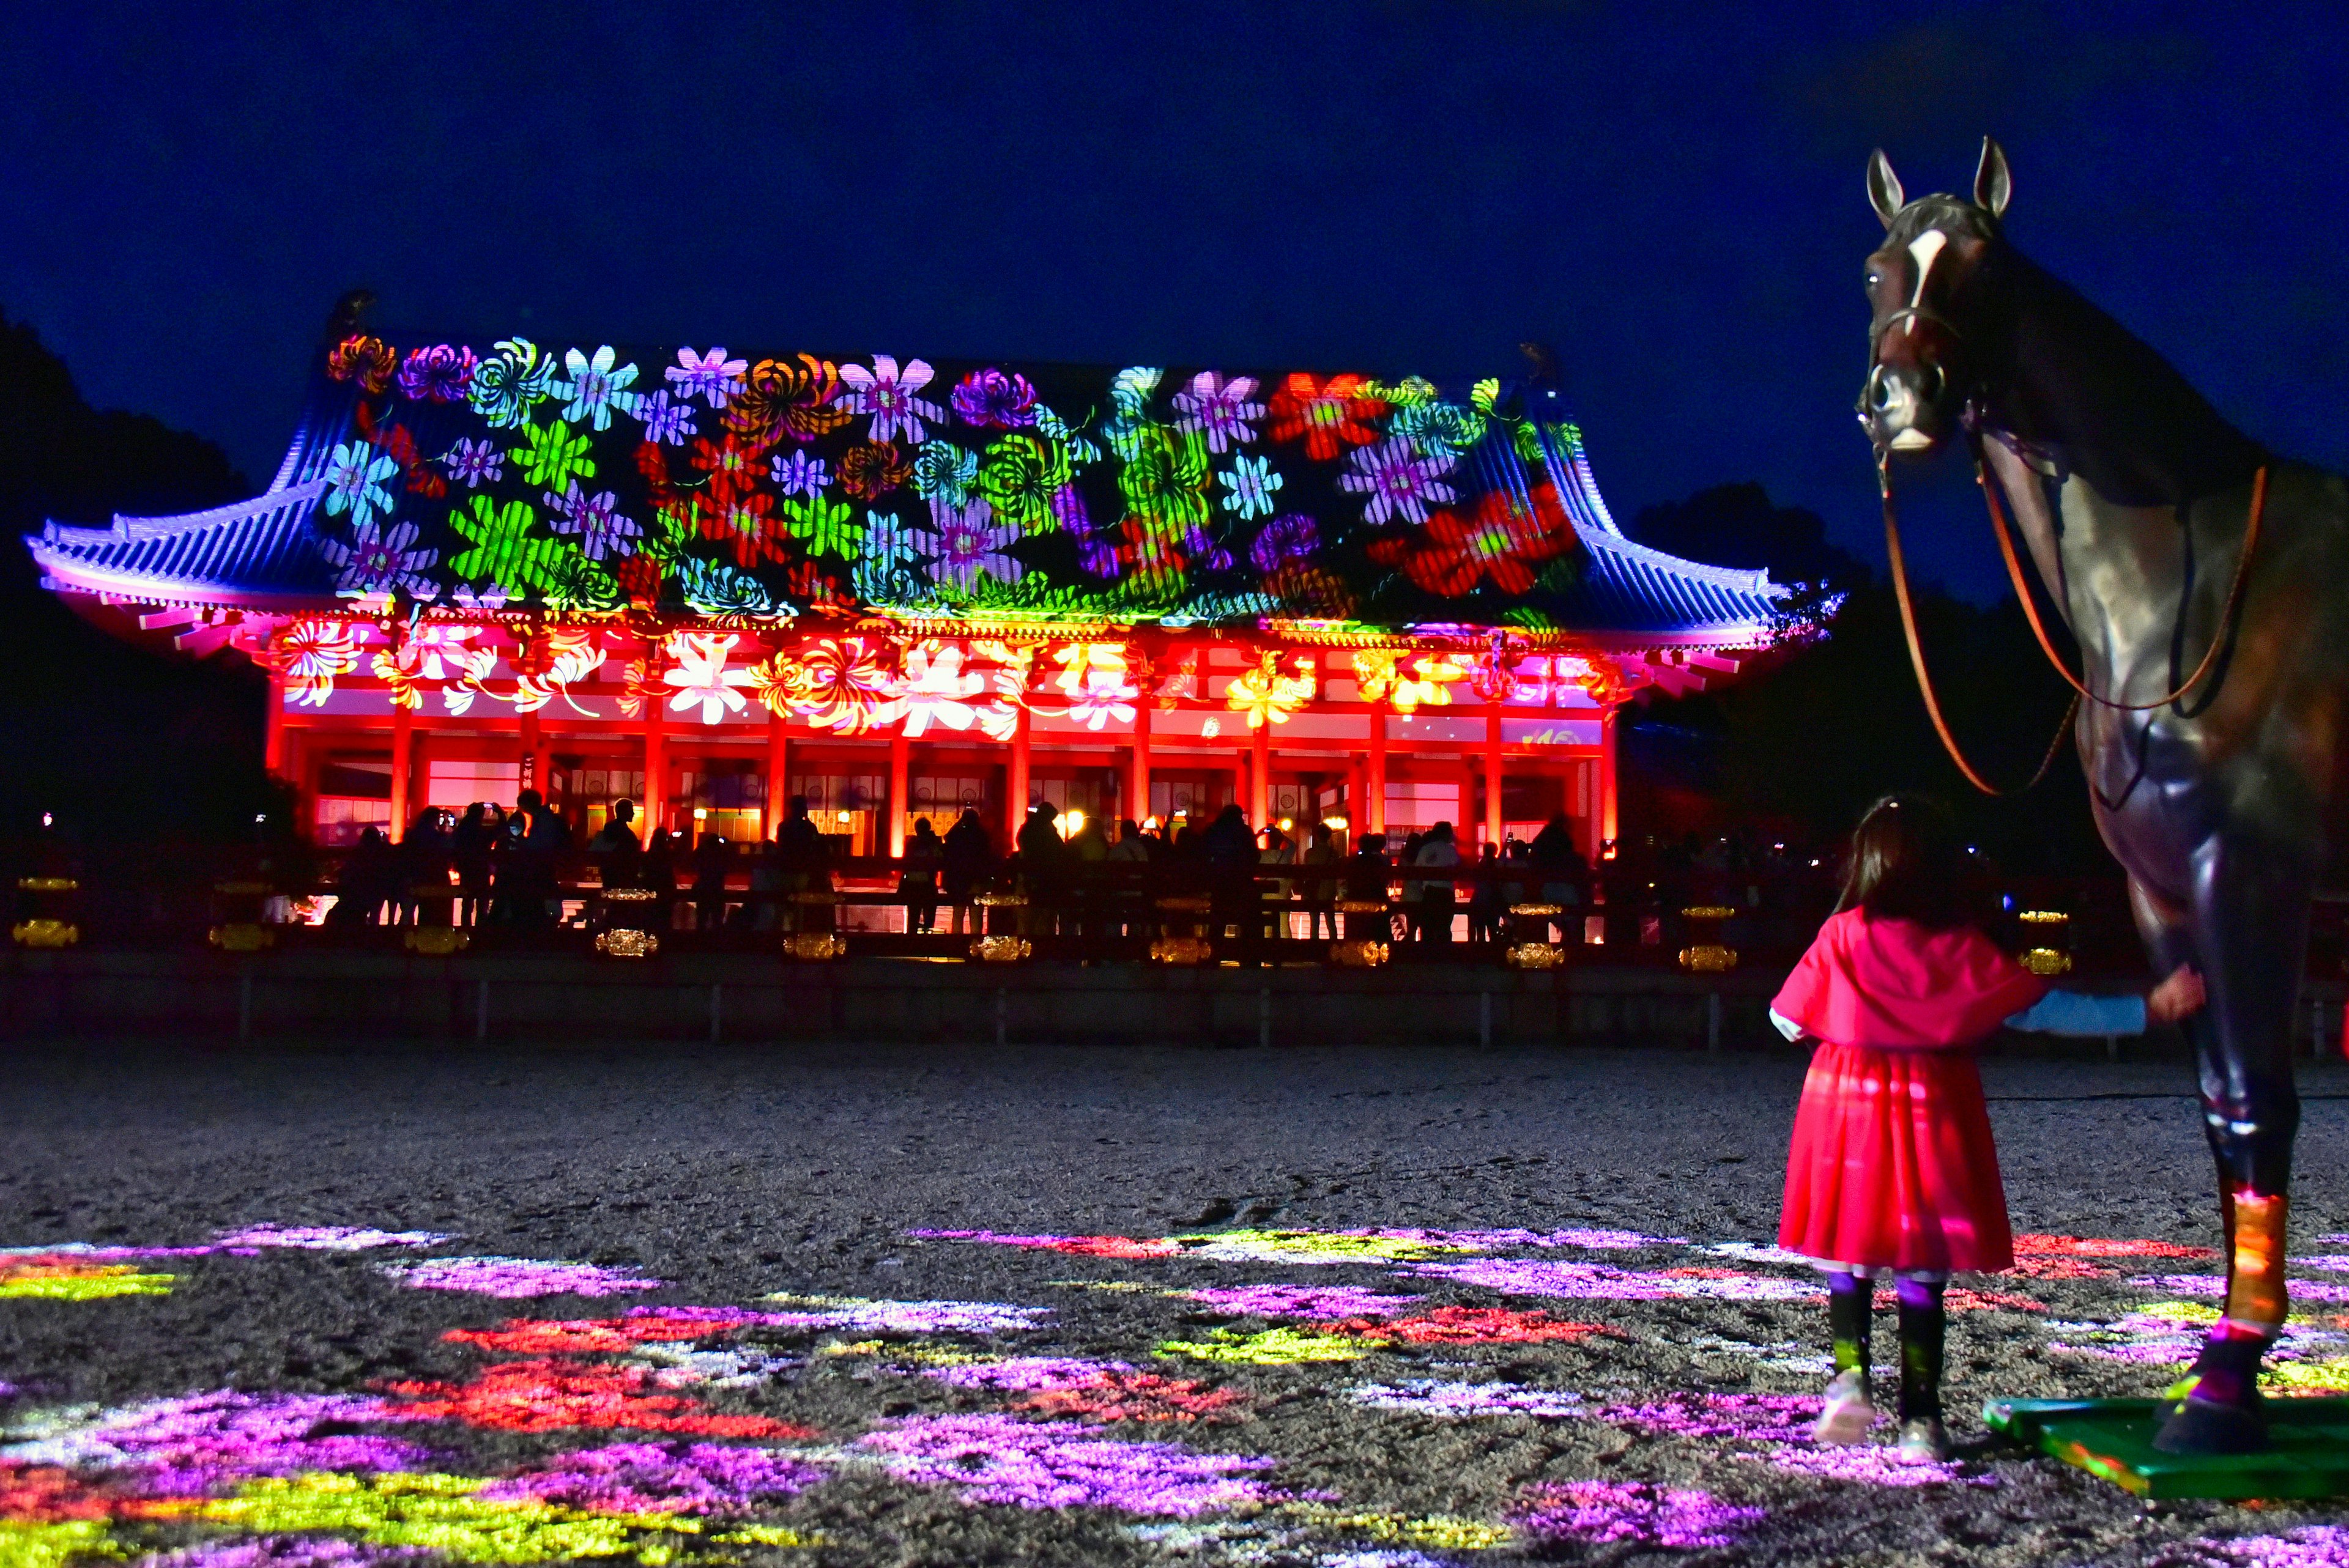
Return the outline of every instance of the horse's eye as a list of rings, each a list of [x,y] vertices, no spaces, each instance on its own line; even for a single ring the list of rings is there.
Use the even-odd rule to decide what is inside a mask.
[[[1879,285],[1882,280],[1882,275],[1879,272],[1872,270],[1866,274],[1865,283],[1867,288],[1872,291]]]

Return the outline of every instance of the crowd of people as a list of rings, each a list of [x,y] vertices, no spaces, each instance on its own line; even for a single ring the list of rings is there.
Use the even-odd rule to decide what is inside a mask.
[[[906,933],[962,934],[988,929],[981,893],[1016,894],[1019,913],[996,922],[1028,935],[1146,935],[1166,899],[1206,900],[1211,935],[1451,943],[1464,927],[1472,944],[1531,938],[1679,946],[1692,904],[1733,908],[1729,941],[1798,943],[1833,901],[1835,869],[1781,842],[1753,844],[1737,836],[1640,841],[1593,865],[1562,814],[1528,837],[1466,848],[1446,820],[1404,833],[1345,833],[1340,821],[1251,826],[1237,804],[1204,820],[1143,823],[1061,812],[1042,801],[1007,844],[976,810],[964,810],[942,834],[927,817],[916,820],[895,872]],[[803,797],[792,799],[771,839],[740,845],[715,833],[645,832],[634,802],[622,799],[584,844],[535,789],[523,789],[511,810],[492,803],[420,811],[398,844],[370,827],[344,859],[329,925],[429,923],[550,929],[585,902],[576,883],[656,890],[667,906],[663,928],[787,930],[801,919],[788,895],[833,887],[840,843],[821,832]],[[1532,924],[1511,911],[1531,903],[1551,911]]]

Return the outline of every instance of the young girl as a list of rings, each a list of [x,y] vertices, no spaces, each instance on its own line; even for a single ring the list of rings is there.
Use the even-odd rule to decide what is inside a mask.
[[[1770,1007],[1772,1020],[1787,1037],[1817,1040],[1793,1131],[1779,1242],[1826,1270],[1836,1372],[1816,1434],[1822,1444],[1857,1443],[1874,1422],[1868,1348],[1875,1277],[1895,1276],[1901,1354],[1898,1407],[1901,1463],[1945,1460],[1950,1449],[1939,1400],[1944,1346],[1943,1288],[1952,1272],[2000,1271],[2013,1266],[2011,1231],[1978,1071],[1970,1047],[2003,1026],[2065,1034],[2131,1034],[2190,1015],[2204,1000],[2200,977],[2182,966],[2146,996],[2099,997],[2051,990],[1990,941],[1964,913],[1961,853],[1951,820],[1933,801],[1896,795],[1874,806],[1857,830],[1842,901]]]

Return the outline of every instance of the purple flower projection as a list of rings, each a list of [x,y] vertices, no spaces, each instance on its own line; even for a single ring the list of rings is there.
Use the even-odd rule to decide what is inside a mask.
[[[1318,523],[1311,514],[1291,513],[1275,517],[1264,525],[1250,546],[1250,562],[1259,572],[1269,573],[1288,562],[1309,559],[1319,548]]]
[[[2280,1534],[2223,1538],[2203,1537],[2194,1544],[2212,1556],[2198,1559],[2197,1568],[2349,1568],[2349,1528],[2322,1524],[2292,1529]]]
[[[1041,1510],[1096,1506],[1135,1514],[1180,1517],[1279,1501],[1282,1495],[1251,1476],[1273,1467],[1275,1460],[1256,1456],[1197,1453],[1172,1444],[1103,1440],[1091,1428],[1065,1421],[1024,1422],[1001,1415],[914,1417],[862,1438],[859,1446],[879,1455],[889,1473],[909,1482],[953,1486],[967,1501]]]
[[[1631,1300],[1698,1299],[1766,1302],[1816,1301],[1824,1297],[1824,1288],[1816,1281],[1757,1275],[1712,1269],[1628,1271],[1599,1264],[1514,1259],[1478,1259],[1470,1261],[1423,1263],[1410,1265],[1402,1272],[1413,1276],[1444,1279],[1514,1295],[1547,1296],[1561,1299]]]
[[[955,413],[964,423],[976,427],[1024,428],[1035,425],[1036,390],[1024,376],[991,367],[970,373],[955,387],[950,399]]]
[[[668,392],[664,389],[655,391],[639,401],[636,413],[643,427],[643,438],[649,443],[682,447],[688,438],[698,435],[697,410],[688,403],[673,401]]]
[[[401,393],[409,399],[446,403],[465,401],[478,361],[471,347],[443,344],[410,349],[396,377]]]
[[[775,1295],[766,1300],[810,1309],[771,1314],[769,1321],[781,1326],[904,1334],[965,1333],[982,1334],[1035,1329],[1051,1309],[988,1303],[946,1301],[891,1301]]]
[[[745,1512],[762,1503],[792,1496],[824,1478],[825,1470],[799,1458],[771,1449],[708,1443],[684,1444],[623,1443],[561,1454],[521,1474],[496,1480],[475,1495],[485,1501],[534,1501],[590,1511],[618,1514],[679,1513],[700,1515]]]
[[[1591,1414],[1576,1393],[1504,1382],[1487,1383],[1450,1382],[1430,1379],[1409,1379],[1395,1385],[1363,1384],[1346,1390],[1352,1401],[1369,1408],[1451,1420],[1511,1415],[1551,1419]]]
[[[451,477],[471,489],[485,483],[495,483],[502,480],[504,450],[487,438],[477,440],[460,437],[454,441],[449,452],[440,459]]]
[[[438,1554],[424,1547],[370,1545],[326,1535],[262,1535],[205,1543],[140,1559],[141,1568],[371,1568],[374,1564],[419,1563],[438,1560]]]
[[[261,1224],[219,1233],[214,1239],[219,1246],[348,1252],[389,1247],[424,1247],[455,1240],[454,1234],[427,1231],[393,1231],[344,1226],[286,1227],[271,1224]]]
[[[776,1326],[785,1323],[787,1315],[758,1311],[729,1305],[640,1305],[629,1308],[625,1315],[630,1319],[657,1318],[666,1321],[705,1322],[715,1330],[763,1326]]]
[[[1126,1362],[1073,1357],[1040,1357],[1006,1358],[1001,1360],[924,1369],[924,1376],[957,1387],[1024,1391],[1067,1387],[1094,1381],[1114,1375],[1133,1373],[1137,1368]]]
[[[155,1495],[214,1494],[227,1491],[244,1480],[308,1471],[398,1471],[416,1468],[431,1459],[429,1450],[404,1439],[357,1432],[357,1424],[402,1418],[380,1399],[363,1396],[269,1393],[255,1395],[223,1389],[140,1405],[110,1413],[93,1424],[8,1448],[6,1457],[16,1462],[124,1471],[137,1490]]]
[[[428,1260],[417,1264],[382,1265],[382,1272],[400,1284],[412,1288],[471,1293],[509,1299],[564,1295],[595,1296],[663,1288],[665,1282],[632,1275],[623,1271],[585,1263],[538,1260],[504,1256],[475,1256]]]
[[[1537,1484],[1526,1489],[1515,1522],[1529,1534],[1545,1539],[1600,1543],[1626,1542],[1682,1550],[1733,1546],[1747,1528],[1767,1516],[1764,1509],[1724,1504],[1704,1491],[1652,1486],[1647,1483],[1591,1480]]]
[[[2226,1283],[2223,1275],[2176,1274],[2158,1276],[2141,1276],[2128,1280],[2132,1286],[2184,1295],[2216,1296],[2224,1295]],[[2293,1301],[2334,1304],[2349,1302],[2349,1284],[2333,1284],[2294,1280],[2289,1283],[2289,1294]]]
[[[1597,1419],[1657,1435],[1721,1440],[1780,1442],[1806,1438],[1819,1409],[1819,1400],[1814,1397],[1757,1394],[1675,1393],[1657,1401],[1590,1407],[1586,1412]]]
[[[1235,1315],[1325,1320],[1392,1315],[1425,1298],[1418,1295],[1385,1294],[1358,1286],[1314,1286],[1278,1284],[1256,1284],[1235,1287],[1207,1287],[1175,1293],[1182,1296]]]
[[[1885,1445],[1831,1448],[1788,1444],[1760,1454],[1741,1456],[1785,1471],[1853,1483],[1903,1489],[1954,1484],[1992,1489],[1999,1484],[1997,1477],[1988,1473],[1968,1474],[1953,1462],[1903,1464],[1898,1458],[1898,1449]]]

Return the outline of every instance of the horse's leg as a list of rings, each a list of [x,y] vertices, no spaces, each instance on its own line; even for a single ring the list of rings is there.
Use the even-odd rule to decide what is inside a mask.
[[[2245,1451],[2266,1444],[2257,1390],[2261,1360],[2285,1321],[2285,1229],[2292,1144],[2300,1116],[2291,1055],[2291,1028],[2304,955],[2313,875],[2304,858],[2271,846],[2219,835],[2200,846],[2194,859],[2195,898],[2183,921],[2159,922],[2147,939],[2157,964],[2197,963],[2209,986],[2209,1007],[2186,1026],[2195,1054],[2207,1135],[2218,1169],[2228,1257],[2225,1305],[2187,1382],[2185,1397],[2156,1437],[2156,1447],[2173,1452]],[[2147,901],[2138,893],[2141,923]]]

